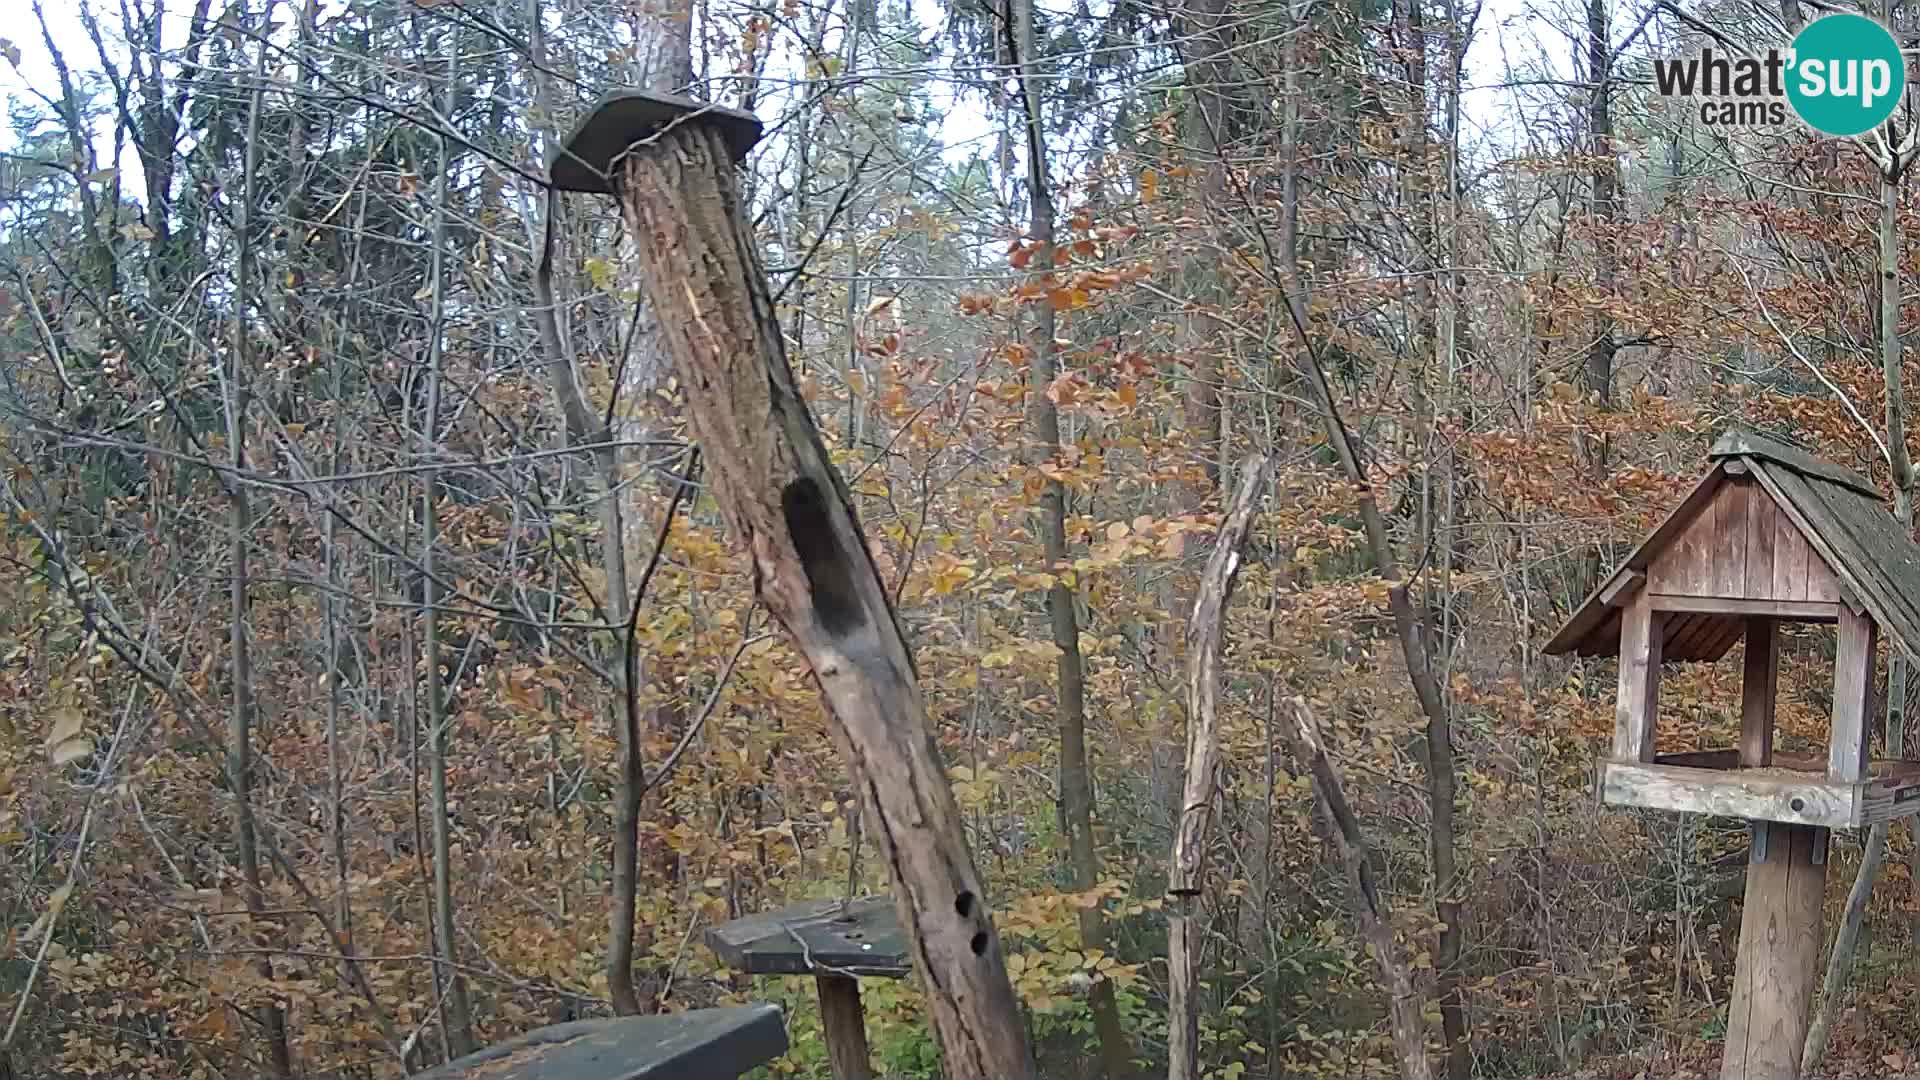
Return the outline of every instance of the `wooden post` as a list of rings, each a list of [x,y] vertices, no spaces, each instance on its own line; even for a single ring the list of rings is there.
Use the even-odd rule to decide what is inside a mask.
[[[1778,674],[1776,623],[1769,617],[1751,617],[1746,620],[1742,697],[1742,723],[1739,747],[1739,763],[1741,767],[1765,767],[1771,764]]]
[[[824,696],[850,780],[860,792],[868,828],[888,869],[901,922],[908,934],[946,1073],[955,1080],[1026,1080],[1035,1074],[1027,1037],[940,753],[933,741],[909,648],[865,542],[845,481],[834,467],[795,381],[734,175],[743,129],[753,118],[684,99],[630,92],[602,106],[569,143],[569,154],[608,174],[637,252],[641,283],[653,304],[702,449],[714,496],[733,537],[752,557],[757,594],[804,655]]]
[[[865,1031],[863,1009],[857,979],[846,975],[823,974],[816,976],[816,988],[821,1011],[823,1032],[834,1080],[872,1080],[871,1058]]]
[[[1653,761],[1663,639],[1663,617],[1653,610],[1650,593],[1642,587],[1622,606],[1618,670],[1618,689],[1613,754],[1614,760],[1645,763]]]
[[[1868,740],[1867,707],[1873,667],[1877,626],[1870,616],[1856,613],[1843,603],[1839,612],[1829,753],[1829,774],[1834,779],[1856,784],[1864,778],[1868,760]]]
[[[1169,1080],[1196,1080],[1200,1076],[1198,970],[1203,936],[1192,917],[1203,881],[1207,834],[1218,780],[1219,747],[1216,729],[1220,655],[1224,640],[1224,616],[1253,524],[1253,513],[1274,469],[1271,457],[1256,455],[1241,468],[1241,479],[1204,572],[1187,628],[1188,718],[1184,792],[1169,869],[1168,948],[1169,978]]]
[[[1766,861],[1750,856],[1735,976],[1729,1010],[1721,1080],[1798,1080],[1802,1051],[1809,1024],[1812,992],[1820,973],[1827,831],[1816,827],[1770,822],[1753,822],[1754,829],[1768,832]]]

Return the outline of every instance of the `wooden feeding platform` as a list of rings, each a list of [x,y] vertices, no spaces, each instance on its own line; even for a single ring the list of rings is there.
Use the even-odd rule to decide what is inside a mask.
[[[696,1010],[652,1016],[586,1020],[544,1027],[462,1058],[420,1075],[419,1080],[709,1080],[731,1080],[786,1053],[788,1042],[780,1009],[772,1004]]]
[[[1859,828],[1920,813],[1920,762],[1871,759],[1870,694],[1878,636],[1911,659],[1920,645],[1920,547],[1886,509],[1882,495],[1865,477],[1774,440],[1733,431],[1710,450],[1711,468],[1659,527],[1593,592],[1545,647],[1545,653],[1619,658],[1612,754],[1597,769],[1597,793],[1605,804],[1748,819],[1752,835],[1741,936],[1721,1080],[1797,1080],[1821,944],[1826,853],[1831,828]],[[1660,677],[1664,663],[1718,660],[1744,641],[1740,735],[1737,747],[1664,755],[1657,752]],[[1836,626],[1831,727],[1825,756],[1774,752],[1780,623],[1828,623]]]
[[[724,964],[747,975],[814,975],[824,1035],[835,1080],[869,1080],[873,1076],[858,981],[862,977],[901,978],[913,973],[910,945],[890,896],[849,901],[816,899],[710,928],[705,941]]]
[[[1920,809],[1920,762],[1883,759],[1870,760],[1860,782],[1843,782],[1827,776],[1828,760],[1812,755],[1775,753],[1769,766],[1742,766],[1738,749],[1656,755],[1652,763],[1610,761],[1601,763],[1597,780],[1601,800],[1609,805],[1661,809],[1829,828],[1861,828],[1913,814]]]

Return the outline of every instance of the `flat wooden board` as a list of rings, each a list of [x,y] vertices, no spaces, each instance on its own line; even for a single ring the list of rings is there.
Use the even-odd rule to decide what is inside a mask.
[[[911,954],[892,899],[884,896],[844,903],[838,900],[814,900],[711,928],[705,937],[710,948],[730,968],[748,974],[832,974],[899,978],[912,973]]]
[[[587,1020],[541,1028],[419,1075],[418,1080],[689,1080],[694,1077],[731,1080],[784,1054],[789,1046],[779,1007],[765,1004],[700,1010],[650,1016]]]
[[[1877,760],[1870,763],[1866,779],[1855,785],[1827,778],[1825,756],[1775,753],[1770,767],[1738,768],[1738,750],[1716,750],[1662,755],[1649,764],[1612,760],[1600,763],[1599,795],[1604,804],[1836,828],[1856,828],[1920,814],[1920,762]]]

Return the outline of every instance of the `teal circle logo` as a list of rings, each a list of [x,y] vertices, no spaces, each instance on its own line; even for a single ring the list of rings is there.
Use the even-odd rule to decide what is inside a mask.
[[[1886,121],[1900,102],[1906,84],[1906,64],[1895,37],[1880,22],[1858,14],[1831,14],[1807,24],[1794,38],[1786,65],[1790,68],[1786,90],[1791,105],[1803,121],[1820,133],[1844,137],[1862,135]]]

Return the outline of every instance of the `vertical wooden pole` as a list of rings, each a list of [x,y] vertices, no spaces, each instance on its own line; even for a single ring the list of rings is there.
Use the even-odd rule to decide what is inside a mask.
[[[1742,697],[1742,723],[1739,747],[1739,762],[1742,767],[1765,767],[1771,764],[1778,672],[1776,623],[1770,618],[1752,617],[1746,620]]]
[[[1810,1019],[1812,992],[1820,973],[1827,832],[1816,827],[1772,822],[1753,822],[1754,829],[1768,833],[1765,862],[1750,857],[1732,998],[1730,1002],[1721,1080],[1799,1080],[1799,1066]]]
[[[1615,760],[1631,762],[1652,762],[1654,755],[1654,735],[1662,654],[1662,617],[1652,609],[1650,594],[1643,588],[1635,592],[1622,610],[1618,676],[1619,680],[1613,754]]]
[[[834,974],[816,975],[816,988],[821,1011],[823,1031],[834,1080],[872,1080],[873,1074],[864,1024],[864,1014],[857,980],[849,976]]]
[[[1866,774],[1868,743],[1867,706],[1873,665],[1877,627],[1869,616],[1854,613],[1849,605],[1842,604],[1838,624],[1828,772],[1833,779],[1851,783],[1860,782]]]

